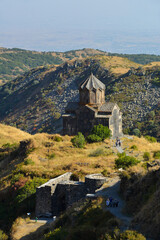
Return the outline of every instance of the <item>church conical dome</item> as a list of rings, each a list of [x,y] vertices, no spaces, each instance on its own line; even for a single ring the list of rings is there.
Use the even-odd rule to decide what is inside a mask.
[[[91,74],[80,86],[81,89],[85,89],[85,88],[89,90],[95,89],[99,89],[103,90],[104,89],[105,91],[105,85],[99,80],[91,73]]]
[[[80,104],[83,105],[90,104],[88,105],[98,106],[104,103],[105,101],[105,85],[92,74],[83,82],[82,82],[79,88],[80,98]]]

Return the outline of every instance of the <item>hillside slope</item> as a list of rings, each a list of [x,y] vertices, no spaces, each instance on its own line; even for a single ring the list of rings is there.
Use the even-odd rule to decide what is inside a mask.
[[[160,220],[160,203],[159,199],[160,195],[160,169],[158,166],[151,169],[145,174],[143,174],[134,172],[127,174],[122,177],[121,188],[127,203],[126,208],[128,212],[134,216],[132,223],[132,227],[136,229],[151,238],[155,240],[159,240],[160,232],[159,224]]]
[[[36,187],[52,178],[69,171],[74,173],[74,178],[78,177],[83,181],[85,174],[98,173],[102,173],[108,177],[115,176],[115,171],[118,172],[115,169],[115,160],[117,157],[117,152],[116,148],[113,148],[113,143],[109,140],[105,140],[105,142],[86,144],[85,149],[74,148],[71,142],[71,137],[67,136],[52,135],[43,133],[39,134],[26,136],[26,132],[23,139],[14,139],[14,145],[8,144],[12,135],[11,131],[15,135],[21,134],[20,130],[10,127],[4,126],[4,134],[6,131],[6,137],[10,129],[10,136],[1,142],[0,147],[0,225],[8,234],[14,220],[18,217],[26,215],[26,212],[31,212],[34,217],[35,205],[35,195]],[[151,154],[151,160],[154,159],[153,151],[158,151],[160,148],[160,143],[149,143],[146,139],[134,137],[129,139],[127,138],[122,138],[122,147],[125,149],[126,153],[137,158],[140,162],[137,166],[130,168],[137,173],[147,173],[144,167],[143,156],[144,152],[147,151]],[[133,150],[131,147],[136,143],[137,149]]]
[[[78,92],[78,87],[80,83],[88,77],[91,72],[99,78],[106,86],[106,100],[116,102],[119,104],[123,114],[123,126],[126,132],[132,132],[133,128],[140,128],[143,134],[152,135],[159,138],[160,134],[159,121],[159,117],[160,113],[159,109],[160,93],[160,66],[143,66],[132,62],[127,59],[123,58],[107,56],[95,56],[83,60],[75,61],[71,60],[57,67],[53,66],[36,68],[26,73],[22,76],[6,84],[0,88],[0,121],[7,124],[15,126],[28,132],[33,133],[45,131],[50,132],[60,131],[62,128],[62,124],[60,118],[61,114],[63,113],[68,102],[73,101],[78,101],[79,97]]]
[[[18,142],[22,140],[30,137],[30,134],[27,133],[16,128],[9,126],[8,125],[0,124],[0,146],[2,146],[2,145],[7,143],[12,144],[16,142]]]
[[[127,73],[131,66],[137,67],[137,64],[131,62],[127,59],[103,56],[101,57],[94,57],[79,61],[70,61],[58,67],[51,66],[47,68],[43,67],[32,70],[20,77],[6,84],[0,88],[0,121],[9,124],[17,126],[17,127],[32,133],[39,131],[46,131],[54,132],[54,121],[59,118],[65,109],[67,102],[72,101],[78,101],[78,87],[80,83],[88,77],[91,71],[101,79],[106,85],[112,82],[114,83],[116,78],[123,72]],[[62,127],[59,123],[55,128]]]

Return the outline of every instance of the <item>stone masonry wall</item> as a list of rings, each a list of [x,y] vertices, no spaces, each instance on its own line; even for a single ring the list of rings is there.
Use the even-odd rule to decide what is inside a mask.
[[[36,216],[52,216],[52,201],[51,196],[54,194],[57,184],[61,182],[61,181],[65,181],[69,180],[72,173],[68,172],[56,178],[50,180],[46,183],[42,185],[36,189]]]
[[[106,181],[106,178],[101,174],[90,174],[92,175],[87,175],[85,178],[85,184],[87,191],[87,193],[91,193],[94,194],[96,190],[100,188]]]
[[[65,181],[58,184],[54,195],[53,196],[52,200],[53,206],[53,215],[57,215],[65,210],[75,202],[79,201],[80,199],[85,198],[87,192],[86,191],[85,185],[84,182]]]

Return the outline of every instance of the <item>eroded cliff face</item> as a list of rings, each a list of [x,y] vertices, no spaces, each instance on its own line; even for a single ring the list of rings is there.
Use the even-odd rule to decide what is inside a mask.
[[[160,200],[159,202],[160,196],[160,167],[156,167],[144,174],[143,176],[139,174],[133,173],[129,176],[126,175],[122,177],[121,187],[121,191],[126,201],[126,209],[129,213],[133,215],[132,227],[137,230],[139,230],[144,234],[152,239],[159,240],[160,232],[159,224],[160,222]]]

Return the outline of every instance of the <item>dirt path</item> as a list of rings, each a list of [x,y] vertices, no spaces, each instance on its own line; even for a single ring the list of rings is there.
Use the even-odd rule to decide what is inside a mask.
[[[125,230],[129,228],[130,223],[132,219],[133,218],[129,217],[122,212],[125,206],[125,202],[119,195],[120,180],[119,176],[114,177],[116,178],[111,178],[108,183],[108,187],[107,188],[103,188],[96,192],[97,197],[98,196],[102,196],[106,198],[108,197],[112,197],[113,199],[117,199],[119,202],[119,206],[117,207],[113,207],[105,208],[108,210],[119,219],[120,219],[122,224],[121,225],[120,229],[123,230]]]

